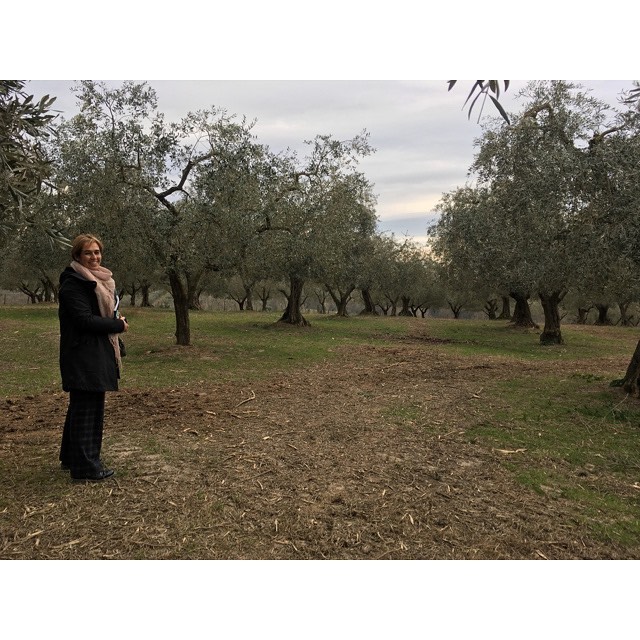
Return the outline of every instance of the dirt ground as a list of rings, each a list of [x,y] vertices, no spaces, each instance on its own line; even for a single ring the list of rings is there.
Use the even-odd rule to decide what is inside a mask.
[[[523,488],[505,467],[506,453],[476,442],[465,433],[476,423],[483,382],[492,377],[535,374],[537,363],[515,367],[497,358],[475,359],[447,354],[438,344],[408,340],[386,347],[343,347],[342,357],[247,386],[215,383],[154,391],[127,389],[108,395],[103,455],[106,463],[116,469],[116,477],[99,484],[74,484],[58,466],[57,456],[67,394],[53,393],[6,401],[0,409],[0,464],[12,474],[1,483],[11,493],[0,500],[0,559],[594,559],[639,558],[640,554],[593,539],[574,503],[554,494],[542,495]],[[599,478],[599,482],[621,492],[613,478]]]

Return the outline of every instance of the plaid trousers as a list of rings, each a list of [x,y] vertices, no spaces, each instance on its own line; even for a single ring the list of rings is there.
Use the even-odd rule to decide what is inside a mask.
[[[105,406],[105,392],[97,392],[73,390],[69,394],[69,404],[65,421],[59,458],[62,464],[70,467],[72,477],[79,477],[99,471],[102,467],[100,456],[102,441]]]

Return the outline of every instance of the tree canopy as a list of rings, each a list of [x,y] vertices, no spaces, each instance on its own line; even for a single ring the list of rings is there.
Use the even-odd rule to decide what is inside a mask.
[[[57,114],[50,109],[56,98],[46,95],[37,101],[24,90],[25,81],[15,80],[0,80],[0,243],[6,243],[7,237],[18,228],[26,224],[33,225],[38,222],[29,210],[29,206],[40,192],[44,181],[50,175],[51,165],[44,151],[44,142],[52,133],[52,123]],[[52,237],[61,238],[60,230],[56,228],[44,227]]]

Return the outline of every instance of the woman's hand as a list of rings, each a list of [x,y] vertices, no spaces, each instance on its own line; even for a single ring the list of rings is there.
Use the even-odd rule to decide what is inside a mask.
[[[127,322],[125,317],[123,316],[122,316],[119,318],[123,321],[124,325],[124,332],[127,332],[129,327],[129,326]]]

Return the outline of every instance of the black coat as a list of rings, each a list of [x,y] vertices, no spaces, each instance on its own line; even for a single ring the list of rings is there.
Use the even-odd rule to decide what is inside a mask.
[[[119,374],[114,349],[108,337],[109,333],[120,333],[124,331],[124,322],[119,319],[101,317],[96,292],[96,282],[87,280],[68,266],[60,275],[59,304],[60,338],[60,366],[63,390],[68,391],[72,390],[95,391],[114,391],[118,389]]]

